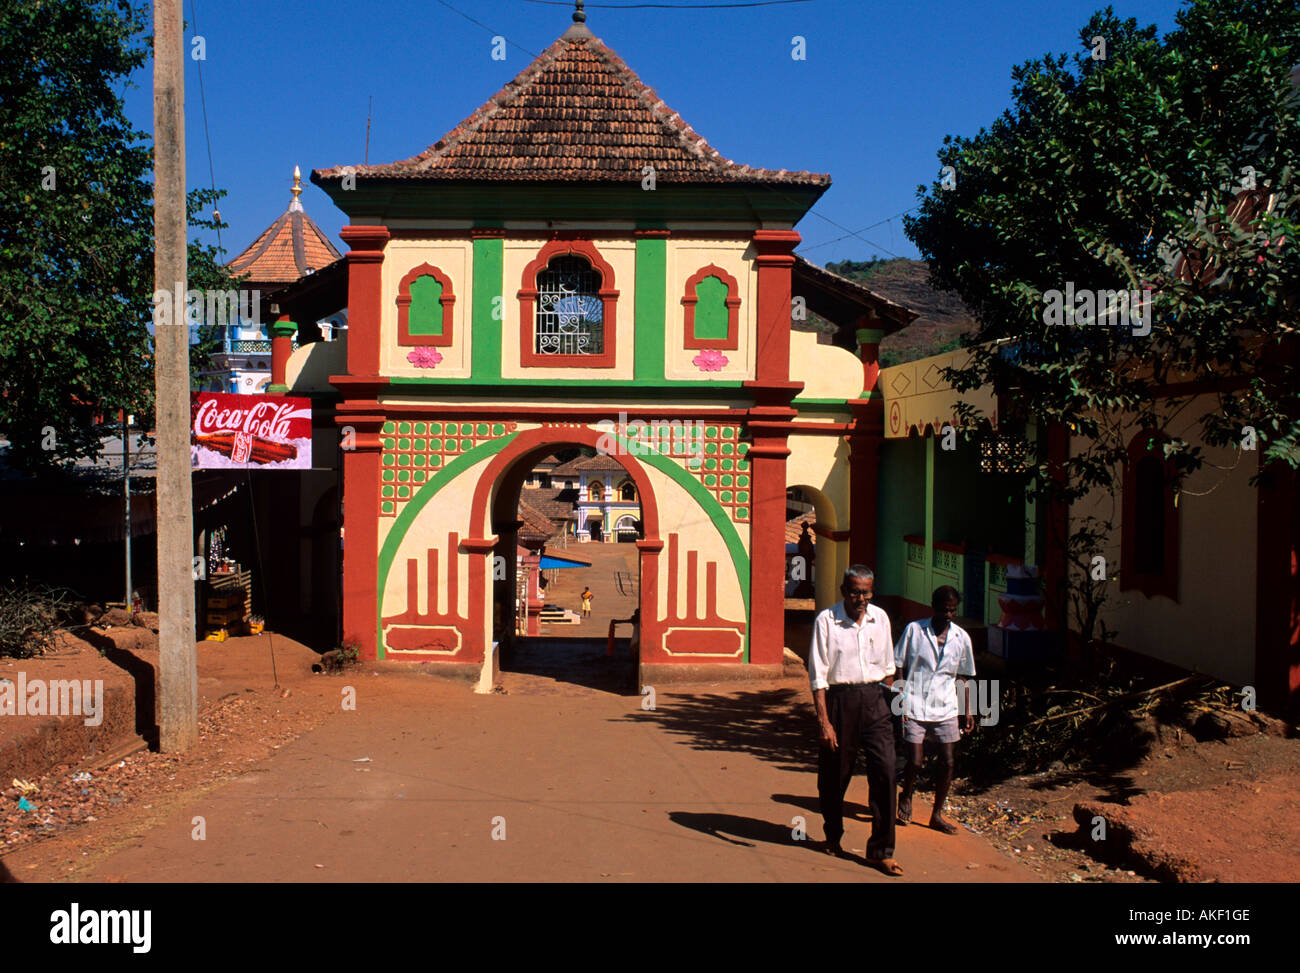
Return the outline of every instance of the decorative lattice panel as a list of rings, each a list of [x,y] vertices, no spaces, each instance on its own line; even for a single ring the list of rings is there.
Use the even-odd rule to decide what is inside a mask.
[[[752,495],[750,463],[745,457],[751,444],[740,441],[741,427],[736,425],[688,424],[650,424],[628,423],[629,451],[636,455],[638,450],[648,453],[654,451],[674,459],[710,492],[736,523],[748,523],[751,519],[751,499]]]
[[[1003,474],[1023,473],[1026,467],[1026,447],[1023,441],[1013,437],[998,434],[994,434],[985,438],[980,445],[980,469],[982,473]]]
[[[380,515],[394,517],[418,489],[450,461],[485,442],[496,439],[515,431],[516,422],[409,421],[387,421],[382,428],[382,445],[380,500]]]

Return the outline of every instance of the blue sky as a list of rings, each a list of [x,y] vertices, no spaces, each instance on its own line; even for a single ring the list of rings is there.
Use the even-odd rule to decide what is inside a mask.
[[[894,255],[916,257],[895,215],[916,205],[916,187],[937,177],[936,152],[945,134],[973,135],[1009,106],[1011,67],[1038,54],[1076,51],[1078,34],[1100,0],[935,0],[929,3],[827,0],[739,9],[615,9],[630,0],[607,0],[608,7],[588,6],[588,26],[722,154],[742,164],[830,172],[834,184],[798,227],[805,240],[800,252],[816,262]],[[519,0],[240,0],[183,0],[188,48],[196,25],[207,46],[202,69],[213,172],[210,176],[197,62],[187,58],[186,129],[189,186],[225,188],[223,244],[231,257],[249,244],[289,204],[292,167],[304,170],[304,206],[342,251],[336,232],[347,220],[307,178],[311,169],[362,162],[365,151],[367,104],[374,96],[368,160],[377,164],[416,155],[471,113],[532,59],[570,23],[571,7]],[[1173,29],[1175,0],[1117,0],[1116,14]],[[138,128],[152,132],[152,63],[127,93],[127,113]],[[508,38],[506,60],[492,60],[493,36]],[[806,38],[806,61],[791,58],[793,36]]]

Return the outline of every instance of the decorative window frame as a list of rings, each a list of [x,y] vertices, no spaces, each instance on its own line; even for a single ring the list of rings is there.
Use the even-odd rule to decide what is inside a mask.
[[[686,282],[681,302],[684,309],[684,349],[691,350],[715,349],[722,350],[737,350],[739,343],[739,307],[741,302],[737,280],[731,274],[714,264],[709,264],[696,271]],[[695,337],[695,309],[698,302],[697,286],[708,277],[717,277],[727,288],[726,306],[728,315],[727,337],[718,339],[704,339]]]
[[[422,346],[432,346],[447,347],[453,344],[453,314],[455,298],[450,278],[438,268],[426,262],[412,269],[400,281],[396,300],[398,316],[398,344],[405,347]],[[411,303],[410,287],[418,279],[425,276],[432,276],[441,284],[442,292],[439,300],[442,307],[442,335],[411,335],[409,327],[409,311]]]
[[[1146,443],[1154,438],[1157,444],[1167,438],[1151,430],[1141,430],[1130,440],[1123,472],[1123,492],[1121,542],[1120,591],[1136,590],[1149,597],[1163,595],[1178,603],[1178,586],[1180,541],[1179,534],[1180,518],[1175,499],[1175,468],[1172,462],[1156,454],[1164,472],[1163,519],[1163,570],[1159,574],[1143,573],[1137,570],[1137,512],[1138,463],[1150,455]]]
[[[612,368],[616,366],[617,304],[619,292],[616,288],[614,270],[588,238],[556,237],[546,243],[524,269],[518,294],[520,317],[520,363],[521,367],[580,368]],[[596,355],[549,355],[536,353],[536,328],[537,277],[554,258],[567,255],[578,256],[588,261],[602,280],[597,294],[601,298],[604,333],[603,353]]]

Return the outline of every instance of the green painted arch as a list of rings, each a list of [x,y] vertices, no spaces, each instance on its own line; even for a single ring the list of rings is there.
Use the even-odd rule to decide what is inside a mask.
[[[518,436],[517,432],[478,446],[464,453],[442,468],[417,491],[399,513],[380,550],[378,565],[378,583],[376,603],[377,645],[377,658],[384,659],[386,655],[382,638],[384,592],[391,567],[403,540],[420,512],[442,488],[468,469],[499,452]]]
[[[639,448],[635,451],[630,447],[633,441],[614,432],[613,438],[618,441],[624,452],[662,472],[684,489],[702,508],[722,537],[731,556],[744,602],[746,627],[743,660],[749,663],[751,621],[750,572],[749,557],[734,525],[725,510],[701,483],[672,459],[656,451]]]
[[[387,580],[398,550],[418,515],[440,490],[471,467],[503,450],[521,433],[516,432],[469,450],[441,469],[416,492],[399,513],[381,548],[378,563],[378,581],[376,602],[377,656],[382,660],[385,656],[382,634],[382,609]],[[672,459],[655,451],[630,449],[631,441],[615,434],[624,452],[662,472],[684,489],[702,508],[722,537],[733,561],[745,608],[746,627],[744,649],[744,662],[749,662],[751,618],[750,603],[750,567],[748,555],[737,531],[724,509],[702,484]]]

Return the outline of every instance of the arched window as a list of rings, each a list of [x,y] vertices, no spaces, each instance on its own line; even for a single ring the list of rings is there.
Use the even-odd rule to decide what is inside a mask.
[[[619,499],[626,501],[636,501],[636,489],[634,483],[629,479],[622,481],[619,487]]]
[[[588,489],[589,500],[595,502],[600,502],[603,498],[603,484],[599,481],[594,481],[589,484]]]
[[[556,239],[547,243],[525,269],[520,291],[520,364],[526,367],[615,367],[616,316],[617,292],[614,288],[614,271],[589,241]]]
[[[736,279],[717,265],[711,264],[700,269],[688,279],[681,302],[684,308],[684,346],[688,349],[737,349],[739,338],[739,313],[740,298]]]
[[[400,281],[396,300],[398,311],[398,344],[404,346],[450,346],[453,338],[453,309],[455,300],[450,279],[437,268],[425,263],[408,272]]]
[[[1124,472],[1122,542],[1120,573],[1120,590],[1138,590],[1148,596],[1163,595],[1178,601],[1179,524],[1174,465],[1164,458],[1161,435],[1143,430],[1130,441]]]
[[[593,270],[590,263],[582,258],[569,255],[553,259],[537,279],[538,296],[535,331],[535,352],[540,355],[601,355],[604,350],[603,306],[598,295],[599,277]]]

